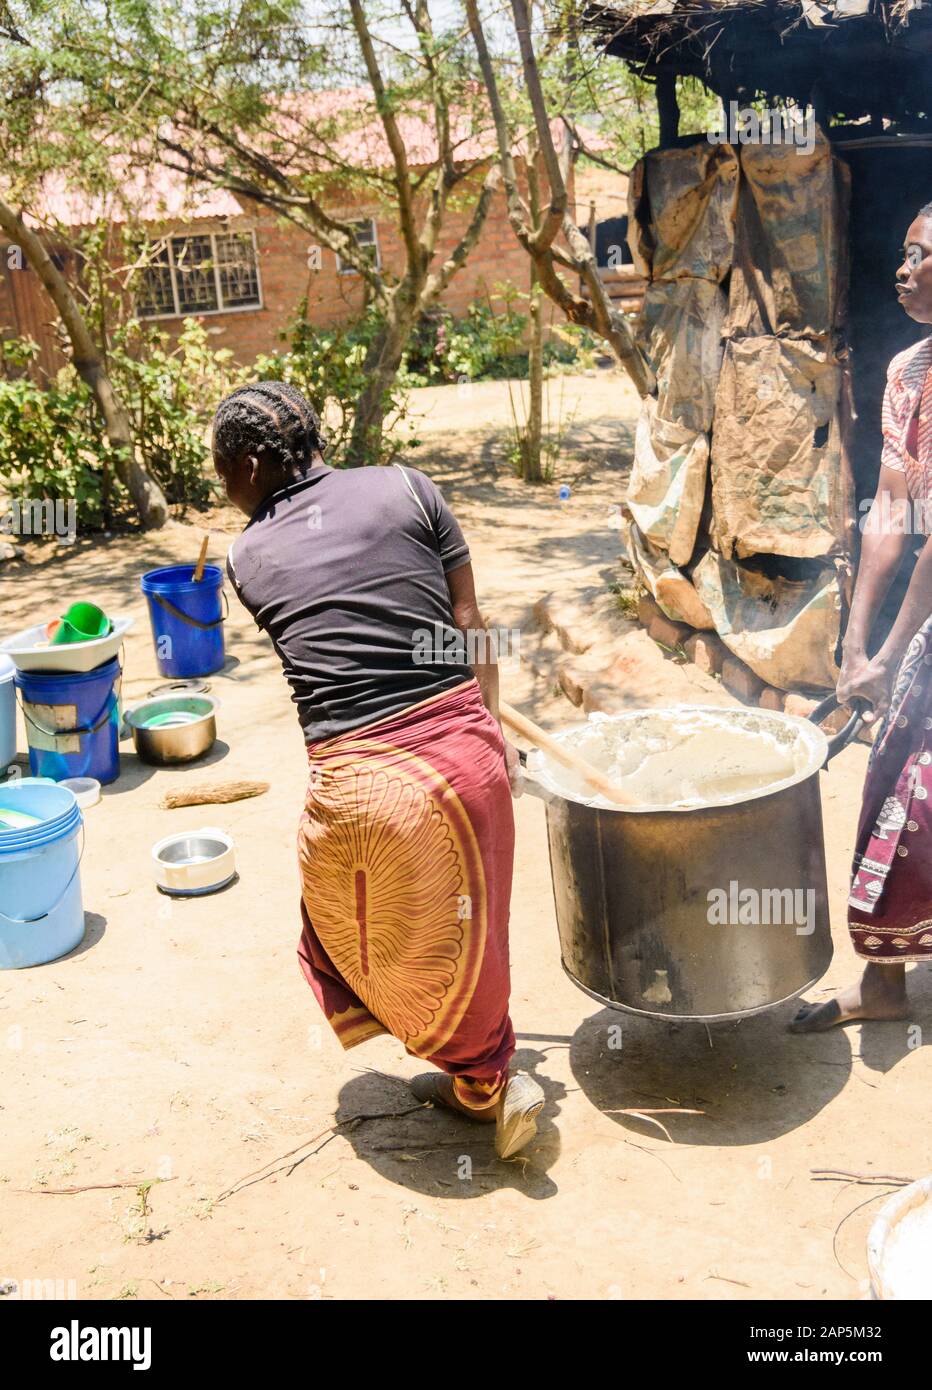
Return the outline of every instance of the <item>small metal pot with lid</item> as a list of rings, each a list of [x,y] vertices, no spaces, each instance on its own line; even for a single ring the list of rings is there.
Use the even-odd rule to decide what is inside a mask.
[[[206,754],[216,741],[216,711],[219,701],[205,694],[174,694],[150,698],[137,704],[125,713],[124,720],[131,732],[137,754],[145,762],[161,766],[190,762]]]
[[[830,738],[817,726],[836,706],[833,695],[816,708],[808,721],[776,712],[708,707],[724,719],[737,718],[799,741],[795,775],[754,792],[677,808],[603,806],[556,793],[532,762],[527,789],[545,799],[551,870],[563,968],[580,989],[609,1007],[662,1019],[707,1021],[738,1018],[770,1009],[804,992],[823,975],[832,958],[819,778],[820,769],[859,732],[862,720],[855,712],[841,732]],[[644,710],[614,716],[612,722],[632,721]],[[573,728],[556,737],[573,737]]]

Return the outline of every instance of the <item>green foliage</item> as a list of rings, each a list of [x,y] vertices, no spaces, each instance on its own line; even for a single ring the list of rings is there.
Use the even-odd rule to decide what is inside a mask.
[[[218,488],[212,477],[208,439],[209,422],[217,403],[237,381],[229,349],[212,350],[205,328],[195,319],[186,319],[174,345],[167,333],[133,319],[115,330],[107,363],[114,385],[131,418],[137,451],[171,503],[203,507]]]
[[[448,311],[439,309],[422,318],[413,335],[404,359],[400,379],[410,387],[456,382],[511,378],[526,379],[528,374],[527,336],[529,319],[516,305],[528,298],[512,286],[495,285],[495,296],[504,306],[498,310],[493,302],[475,302],[469,306],[465,318],[457,320]],[[594,364],[596,339],[588,330],[564,323],[554,323],[544,346],[544,362],[551,372],[562,369],[585,370]]]
[[[412,385],[483,379],[521,374],[522,355],[526,369],[526,353],[522,354],[522,343],[528,319],[515,309],[512,302],[506,302],[504,309],[498,313],[489,305],[477,303],[470,304],[465,318],[456,321],[448,311],[440,310],[422,319],[406,354],[405,369],[407,380]]]
[[[627,168],[659,143],[659,122],[654,83],[638,76],[621,60],[603,57],[594,68],[590,77],[591,90],[586,94],[599,104],[594,108],[600,112],[599,133],[610,147],[605,152],[616,167]],[[721,116],[721,101],[696,78],[678,77],[676,83],[677,100],[680,111],[679,133],[683,135],[704,133],[717,127]]]
[[[137,455],[164,489],[167,499],[181,507],[204,507],[219,487],[213,479],[207,440],[211,415],[222,395],[236,382],[229,350],[212,350],[203,326],[187,319],[174,345],[166,333],[132,319],[115,330],[107,360],[111,380],[130,417]],[[11,495],[42,499],[76,499],[80,530],[87,531],[107,526],[128,502],[115,471],[116,454],[108,442],[92,394],[71,366],[62,369],[48,386],[40,386],[25,372],[39,352],[34,342],[12,339],[0,345],[4,375],[0,377],[0,487]]]
[[[373,308],[349,326],[322,330],[308,323],[306,300],[302,300],[284,338],[289,345],[283,353],[260,355],[243,376],[244,380],[274,379],[290,382],[310,401],[322,416],[328,438],[327,461],[333,467],[344,466],[353,423],[354,407],[368,382],[367,355],[382,328],[382,316]],[[407,416],[408,396],[403,384],[397,380],[385,392],[385,423],[379,443],[378,455],[367,460],[373,464],[387,464],[404,451],[417,446],[418,441],[402,430]]]
[[[0,488],[12,497],[76,501],[80,529],[98,529],[106,520],[105,494],[113,456],[90,391],[69,367],[45,388],[39,386],[27,375],[0,375]],[[38,354],[38,345],[28,340],[8,340],[0,345],[0,362],[6,374],[27,367]]]

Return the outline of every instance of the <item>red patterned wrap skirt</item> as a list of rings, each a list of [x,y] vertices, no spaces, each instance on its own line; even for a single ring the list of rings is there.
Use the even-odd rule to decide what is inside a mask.
[[[932,618],[913,639],[897,675],[891,706],[872,749],[863,794],[849,902],[849,929],[856,952],[862,958],[884,962],[932,960]]]
[[[513,809],[500,728],[484,706],[477,681],[471,680],[396,715],[308,747],[310,777],[298,838],[303,928],[298,954],[306,977],[329,1023],[345,1049],[385,1032],[399,1039],[409,1053],[453,1075],[458,1098],[479,1109],[501,1092],[515,1043],[509,1012],[508,922],[514,851]]]

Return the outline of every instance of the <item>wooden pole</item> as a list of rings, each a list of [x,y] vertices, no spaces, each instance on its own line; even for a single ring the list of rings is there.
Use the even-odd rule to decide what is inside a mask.
[[[656,96],[659,119],[659,143],[662,148],[667,148],[673,145],[678,137],[680,114],[676,91],[676,76],[673,71],[664,69],[658,73],[656,83]]]
[[[617,805],[634,805],[639,804],[631,794],[617,786],[584,759],[549,735],[542,728],[505,702],[499,700],[499,712],[502,722],[538,747],[563,766],[580,774],[592,789]]]
[[[202,581],[203,577],[207,554],[209,539],[209,535],[205,534],[203,538],[197,562],[193,574],[193,582],[198,583]]]

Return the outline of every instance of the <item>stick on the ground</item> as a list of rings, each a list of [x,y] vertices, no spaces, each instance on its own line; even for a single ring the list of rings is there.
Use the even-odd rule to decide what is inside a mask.
[[[399,1111],[376,1112],[360,1114],[334,1123],[301,1143],[287,1153],[271,1160],[260,1168],[244,1176],[222,1192],[214,1201],[218,1204],[252,1184],[266,1180],[284,1169],[291,1171],[312,1154],[308,1154],[301,1158],[294,1158],[303,1149],[322,1140],[333,1137],[345,1129],[372,1120],[386,1118],[398,1118],[427,1108],[425,1104],[418,1104]]]
[[[200,784],[186,788],[177,789],[166,792],[161,803],[163,810],[205,804],[223,804],[253,797],[263,794],[269,790],[270,783],[256,780],[240,780],[208,784]]]
[[[175,1180],[171,1178],[165,1179],[148,1179],[83,1185],[60,1188],[48,1188],[16,1189],[16,1192],[33,1195],[72,1195],[90,1191],[133,1188],[137,1189],[141,1187]]]
[[[874,1174],[851,1172],[844,1170],[824,1169],[814,1169],[809,1171],[815,1180],[832,1181],[839,1181],[872,1182],[887,1185],[897,1184],[907,1186],[915,1180],[911,1178],[892,1175]]]

